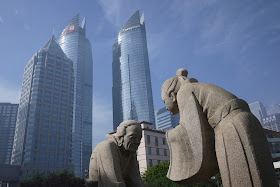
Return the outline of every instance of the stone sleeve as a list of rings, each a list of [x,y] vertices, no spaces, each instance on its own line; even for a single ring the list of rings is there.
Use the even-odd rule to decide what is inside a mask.
[[[140,187],[144,187],[144,185],[142,179],[140,175],[139,169],[139,165],[137,161],[136,154],[133,154],[131,158],[129,168],[130,166],[128,173],[128,180],[126,180],[127,182],[127,186]]]
[[[100,163],[99,168],[99,175],[98,180],[99,186],[105,186],[120,187],[124,187],[126,186],[124,180],[122,176],[121,163],[119,152],[117,145],[112,141],[105,141],[101,146],[100,144],[100,149],[98,155],[98,163]]]

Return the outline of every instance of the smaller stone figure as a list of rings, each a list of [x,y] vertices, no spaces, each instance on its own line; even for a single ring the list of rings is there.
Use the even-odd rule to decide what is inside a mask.
[[[98,144],[94,150],[91,156],[89,170],[89,179],[86,179],[86,185],[89,187],[93,186],[104,187],[140,187],[144,186],[140,175],[138,161],[137,163],[136,151],[140,143],[142,136],[142,129],[139,122],[132,120],[128,120],[123,122],[119,125],[115,134],[111,135],[107,135],[107,140],[104,141]]]
[[[162,87],[162,99],[166,105],[167,109],[174,114],[180,113],[180,124],[174,129],[167,131],[166,135],[171,154],[171,161],[167,177],[172,180],[182,184],[189,184],[201,182],[217,173],[217,162],[220,171],[224,187],[251,187],[255,186],[262,187],[276,187],[278,185],[272,162],[271,156],[268,144],[260,123],[255,116],[251,113],[247,103],[243,100],[238,98],[231,93],[215,85],[207,83],[200,83],[195,79],[187,78],[188,71],[184,69],[179,69],[175,76],[165,81]]]

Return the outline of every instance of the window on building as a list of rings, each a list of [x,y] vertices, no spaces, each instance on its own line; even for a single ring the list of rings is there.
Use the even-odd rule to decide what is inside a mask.
[[[164,149],[164,156],[167,156],[167,151],[168,150]]]
[[[152,154],[151,147],[148,147],[148,154],[151,155]]]
[[[155,137],[155,145],[158,146],[158,137]]]
[[[157,160],[157,164],[160,164],[160,160]]]
[[[161,139],[163,140],[163,145],[166,145],[166,138]]]
[[[153,166],[152,159],[149,159],[149,166],[152,167]]]
[[[147,135],[147,144],[150,144],[150,135]]]
[[[156,148],[156,154],[159,155],[159,148]]]

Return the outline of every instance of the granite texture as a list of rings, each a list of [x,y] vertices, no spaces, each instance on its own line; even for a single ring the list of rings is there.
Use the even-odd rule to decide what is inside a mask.
[[[237,186],[235,187],[246,186],[255,186],[276,187],[278,184],[273,166],[270,152],[268,144],[260,123],[250,111],[247,103],[224,89],[212,84],[206,83],[200,83],[195,79],[191,78],[187,78],[187,71],[183,69],[178,69],[176,76],[169,79],[162,85],[162,98],[165,103],[168,110],[174,114],[180,113],[180,125],[174,129],[167,131],[167,138],[171,153],[171,161],[167,177],[176,182],[183,184],[192,184],[202,182],[216,174],[219,167],[224,187]]]
[[[140,175],[139,168],[136,155],[136,151],[140,143],[142,136],[142,129],[139,122],[131,120],[127,120],[129,121],[122,122],[117,129],[117,132],[113,135],[107,135],[107,140],[104,141],[98,144],[94,150],[91,156],[89,170],[89,177],[86,181],[86,186],[111,187],[120,187],[131,186],[140,187],[144,186]]]

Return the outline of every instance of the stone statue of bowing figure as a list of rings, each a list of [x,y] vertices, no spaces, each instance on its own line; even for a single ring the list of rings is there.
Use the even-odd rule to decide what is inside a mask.
[[[89,168],[89,179],[86,179],[86,186],[91,187],[133,187],[144,187],[140,174],[139,170],[139,166],[137,160],[136,151],[141,142],[142,134],[142,129],[140,123],[136,121],[132,120],[128,120],[123,122],[119,125],[115,134],[111,135],[107,135],[107,140],[104,141],[98,144],[94,150],[91,156]]]
[[[251,113],[247,103],[224,89],[212,84],[199,82],[195,79],[187,77],[188,73],[186,69],[178,69],[176,76],[166,80],[162,86],[162,99],[166,105],[167,109],[174,114],[180,113],[180,124],[174,129],[167,131],[166,135],[171,155],[171,160],[167,177],[173,181],[183,184],[191,184],[201,182],[216,174],[220,169],[223,185],[225,187],[243,187],[258,186],[273,187],[278,185],[272,162],[271,156],[268,144],[260,123],[256,117]]]

